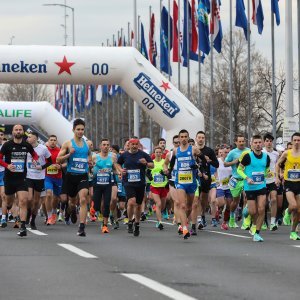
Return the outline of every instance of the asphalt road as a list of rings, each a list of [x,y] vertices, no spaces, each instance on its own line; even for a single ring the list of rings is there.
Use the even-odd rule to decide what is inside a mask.
[[[17,230],[12,228],[12,224],[0,231],[0,300],[53,300],[102,299],[111,300],[144,299],[179,299],[183,300],[202,299],[273,299],[300,299],[300,242],[289,240],[289,227],[280,227],[277,232],[262,232],[265,243],[253,243],[248,232],[236,229],[225,232],[208,226],[195,237],[185,240],[178,236],[175,226],[166,223],[164,231],[158,231],[153,222],[148,221],[141,223],[141,235],[137,238],[128,234],[124,225],[118,230],[111,229],[110,234],[101,235],[99,223],[89,223],[86,228],[87,237],[76,237],[77,226],[60,224],[47,227],[40,218],[37,223],[39,231],[47,235],[39,235],[29,232],[26,238],[16,237]]]

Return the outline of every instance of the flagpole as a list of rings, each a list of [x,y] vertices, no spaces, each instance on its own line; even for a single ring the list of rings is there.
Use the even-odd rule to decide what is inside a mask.
[[[131,100],[129,96],[127,94],[128,104],[128,137],[132,136],[131,135]],[[130,25],[130,22],[128,22],[128,43],[130,40],[130,46],[132,46],[131,43]]]
[[[211,78],[210,97],[210,118],[209,122],[210,126],[210,147],[213,148],[214,127],[214,103],[213,91],[214,87],[213,82],[214,75],[213,77],[213,54],[214,50],[213,45],[213,35],[212,33],[210,34],[211,40],[210,39],[211,47]],[[215,22],[214,21],[213,19],[214,13],[212,10],[213,6],[211,1],[210,6],[211,18],[211,22]],[[213,1],[215,0],[211,0]]]
[[[168,0],[168,77],[169,81],[171,81],[171,77],[170,72],[171,74],[171,69],[170,62],[171,64],[170,55],[170,50],[171,52],[170,45],[170,37],[171,39],[170,32],[170,25],[171,27],[170,20],[170,15],[171,17],[170,8],[170,0]]]
[[[106,137],[109,137],[110,136],[109,131],[109,104],[108,97],[109,99],[108,94],[108,85],[106,85],[106,118],[105,116],[106,122]],[[107,46],[109,46],[109,39],[107,39]]]
[[[232,22],[232,0],[230,0],[230,87],[229,85],[230,93],[230,117],[230,145],[233,145],[233,62],[232,64],[233,56],[233,41]]]
[[[86,127],[85,133],[88,138],[88,128],[89,130],[88,126],[89,128],[87,121],[87,114],[86,99],[86,85],[84,85],[85,89],[84,90],[84,119]]]
[[[136,101],[135,103],[134,101],[134,135],[138,137],[139,137],[140,132],[139,131],[139,117],[140,113],[139,110],[139,106]],[[138,35],[137,24],[137,0],[134,0],[134,37],[134,47],[137,48],[137,39]]]
[[[124,136],[124,105],[123,92],[121,89],[120,100],[121,117],[121,126],[120,134],[119,138],[121,144],[122,141],[122,137]],[[123,28],[121,28],[121,40],[122,46],[124,46],[123,43]]]
[[[190,33],[189,14],[189,1],[187,0],[186,3],[186,18],[187,38],[186,36],[187,42],[187,77],[187,82],[188,88],[187,92],[188,96],[188,100],[190,100],[190,41],[189,37]]]
[[[96,135],[95,138],[95,142],[97,146],[98,144],[98,104],[99,104],[97,100],[96,94],[96,84],[95,86],[95,95],[94,93],[95,97],[95,103],[96,107],[95,108],[95,124],[96,122],[95,135]],[[98,86],[97,86],[98,89],[100,87]]]
[[[112,109],[112,114],[111,112],[112,120],[112,142],[114,145],[115,141],[115,110],[114,106],[115,106],[114,104],[115,100],[113,96],[112,97],[111,103]],[[113,48],[115,45],[115,36],[113,33]],[[112,86],[111,87],[112,89]]]
[[[251,61],[250,50],[251,52],[250,29],[250,17],[251,19],[250,12],[250,0],[248,0],[247,10],[248,18],[247,29],[248,49],[247,68],[248,72],[247,76],[248,94],[248,118],[247,116],[248,122],[247,121],[248,131],[248,142],[250,145],[251,135],[251,123],[252,125],[251,118],[252,114],[251,113],[251,108],[252,110],[251,103],[251,73],[250,75],[251,69],[251,64],[250,66]]]
[[[298,114],[299,128],[299,132],[300,130],[300,0],[298,0],[297,3],[297,14],[298,32]]]
[[[181,30],[180,22],[181,24],[180,17],[180,0],[178,0],[178,86],[179,92],[181,89],[181,63],[180,46],[180,28]]]
[[[200,37],[199,35],[198,46],[199,50],[198,51],[198,83],[198,102],[197,100],[198,105],[198,109],[201,110],[202,106],[202,93],[201,78],[202,76],[201,71],[201,53],[199,45]],[[200,32],[199,27],[199,19],[198,22],[198,33]]]
[[[149,131],[150,147],[150,153],[152,153],[152,148],[153,132],[153,124],[151,116],[149,116]],[[151,29],[151,22],[152,12],[152,8],[150,4],[149,9],[149,17],[150,31]],[[150,48],[151,46],[151,41],[149,46]],[[151,38],[152,40],[152,37]]]
[[[92,140],[93,136],[93,127],[94,129],[93,122],[93,105],[92,101],[93,102],[92,85],[89,86],[90,90],[90,94],[89,92],[90,100],[90,140]]]
[[[271,7],[271,38],[272,58],[272,116],[273,114],[272,123],[272,131],[274,139],[274,144],[276,144],[276,125],[277,121],[276,110],[276,98],[275,79],[275,55],[274,30],[274,13]]]
[[[116,101],[117,106],[116,108],[117,122],[117,126],[116,130],[117,136],[116,141],[119,141],[120,137],[120,131],[121,123],[120,125],[121,117],[121,101],[120,96],[117,92],[116,94]],[[118,45],[117,45],[119,48],[119,41],[120,43],[121,34],[119,30],[118,32]]]

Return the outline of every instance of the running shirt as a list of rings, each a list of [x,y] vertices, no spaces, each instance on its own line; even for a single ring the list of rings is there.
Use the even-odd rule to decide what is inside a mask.
[[[287,151],[287,156],[285,164],[284,173],[284,179],[287,181],[296,182],[300,182],[300,156],[296,157],[292,155],[292,149],[288,150]]]
[[[246,149],[241,150],[237,148],[236,148],[232,150],[228,153],[228,154],[225,160],[225,162],[231,162],[239,158],[244,152],[248,152],[251,150],[248,148],[244,148]],[[242,179],[242,178],[237,172],[238,164],[236,164],[231,166],[232,170],[232,176],[237,179]]]
[[[218,158],[219,163],[219,167],[217,170],[218,177],[219,181],[219,188],[224,190],[228,190],[230,188],[228,184],[229,184],[229,181],[232,174],[232,168],[230,167],[225,167],[224,165],[224,161],[220,158]]]
[[[268,155],[264,152],[262,152],[259,156],[257,155],[252,151],[249,153],[245,154],[241,162],[241,163],[245,168],[244,172],[248,178],[251,178],[254,182],[254,184],[249,184],[247,180],[245,178],[244,183],[244,190],[247,191],[253,191],[260,190],[264,188],[266,188],[266,172],[270,165],[270,159]]]
[[[141,150],[139,150],[135,153],[131,153],[127,151],[120,155],[117,162],[119,165],[123,165],[123,168],[126,169],[126,174],[122,179],[124,186],[136,186],[145,185],[145,173],[146,167],[145,165],[140,163],[139,159],[145,158],[147,162],[151,163],[153,162],[151,158],[148,154]]]
[[[196,177],[196,170],[192,169],[191,166],[196,164],[192,151],[193,150],[191,145],[189,145],[186,151],[181,151],[180,147],[177,148],[176,160],[177,162],[177,169],[175,183],[178,184],[182,185],[193,184],[197,184]]]
[[[270,158],[270,171],[266,179],[266,183],[269,184],[274,183],[275,181],[275,172],[276,164],[279,158],[279,153],[277,151],[273,150],[272,152],[268,152],[265,147],[264,149],[263,147],[263,152],[267,153]]]
[[[36,164],[33,164],[31,154],[27,153],[27,178],[32,179],[44,179],[45,177],[45,169],[40,170],[36,169],[36,166],[42,166],[46,164],[46,159],[47,159],[52,156],[51,155],[51,154],[46,146],[41,144],[38,144],[34,149],[34,151],[38,154],[39,158]]]
[[[167,155],[169,152],[169,150],[165,149],[162,154],[162,159],[165,159]],[[152,153],[151,155],[151,159],[154,160],[155,158],[155,153]]]
[[[21,179],[26,178],[27,168],[27,154],[29,153],[33,156],[37,156],[32,146],[32,145],[27,142],[23,141],[20,143],[16,143],[12,140],[10,140],[3,144],[2,149],[1,147],[0,153],[3,158],[4,155],[4,162],[7,164],[11,164],[15,165],[16,169],[14,172],[12,172],[6,168],[5,171],[5,179],[10,179],[12,180],[17,179]]]
[[[2,166],[0,166],[0,173],[3,172],[4,172],[5,168]],[[0,151],[1,149],[3,145],[4,144],[0,144]]]
[[[96,160],[95,165],[93,169],[94,182],[98,185],[106,185],[111,184],[112,168],[113,166],[112,153],[109,153],[107,157],[104,158],[99,155],[101,154],[96,154]]]
[[[162,159],[159,161],[154,160],[154,167],[151,171],[151,172],[153,179],[151,182],[151,186],[156,187],[165,187],[167,183],[167,177],[161,173],[163,170],[163,168],[165,160],[163,159]]]
[[[57,169],[54,165],[51,165],[50,166],[46,168],[46,175],[47,177],[56,178],[62,178],[62,173],[61,169]],[[51,157],[53,164],[57,163],[56,162],[57,157],[59,152],[60,152],[60,148],[58,147],[53,148],[47,147],[51,155]]]
[[[67,171],[68,173],[79,174],[88,174],[88,164],[89,148],[85,140],[83,139],[82,138],[83,143],[82,147],[79,147],[76,143],[74,139],[71,140],[72,146],[75,150],[75,152],[71,154],[68,160],[67,165]]]

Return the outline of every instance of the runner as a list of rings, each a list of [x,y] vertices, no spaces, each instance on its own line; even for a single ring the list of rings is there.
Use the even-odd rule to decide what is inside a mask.
[[[229,182],[230,191],[232,195],[233,199],[230,206],[230,211],[229,228],[238,228],[235,218],[235,212],[237,208],[241,198],[243,191],[244,183],[243,179],[237,172],[237,168],[239,164],[239,159],[243,153],[251,150],[245,147],[245,139],[243,135],[236,135],[235,140],[236,148],[230,151],[227,156],[224,162],[224,167],[232,167],[232,176]],[[251,220],[246,224],[242,224],[246,226],[245,228],[242,225],[242,229],[246,229],[250,230],[250,224]]]
[[[27,221],[28,223],[31,216],[30,226],[33,231],[37,229],[35,221],[41,201],[40,200],[41,192],[44,191],[45,168],[49,167],[52,163],[51,154],[46,146],[38,143],[38,132],[31,132],[28,136],[27,140],[32,146],[39,157],[39,159],[36,164],[32,162],[32,158],[31,154],[28,154],[27,159],[27,182],[29,195],[28,204],[28,210]]]
[[[139,149],[138,149],[140,144],[138,138],[133,138],[129,140],[129,150],[124,153],[118,158],[117,165],[117,171],[123,174],[123,182],[126,194],[128,201],[127,208],[128,220],[128,233],[133,233],[135,237],[140,235],[140,227],[139,223],[141,215],[141,205],[143,201],[145,190],[145,172],[146,168],[153,168],[154,164],[150,156],[146,153]],[[133,228],[133,215],[135,216],[135,220],[134,229]]]
[[[57,206],[60,200],[59,198],[61,193],[62,187],[62,167],[64,167],[56,162],[60,149],[57,145],[57,137],[54,135],[50,135],[48,139],[47,147],[51,155],[52,162],[53,164],[46,169],[45,183],[46,197],[45,206],[46,204],[47,218],[47,225],[55,225],[57,218]]]
[[[264,137],[264,145],[263,152],[267,153],[269,155],[270,159],[270,171],[269,175],[266,179],[267,186],[267,197],[270,197],[271,216],[270,231],[274,231],[278,229],[278,225],[276,224],[277,206],[277,187],[275,183],[275,170],[276,164],[279,158],[279,153],[273,149],[273,145],[274,137],[270,134],[266,134]],[[265,216],[265,221],[267,224],[267,216]],[[265,207],[268,208],[268,201],[267,203],[267,207]],[[267,209],[266,209],[266,213],[267,213]]]
[[[248,211],[252,218],[252,221],[256,229],[256,230],[253,236],[253,241],[258,242],[262,242],[264,241],[260,234],[261,227],[263,223],[265,214],[266,196],[266,178],[269,173],[270,161],[270,157],[266,153],[262,152],[262,137],[259,135],[253,135],[251,142],[251,147],[252,151],[244,155],[238,167],[237,171],[238,173],[244,181],[244,188],[247,198]]]
[[[1,227],[5,228],[7,225],[6,215],[8,211],[12,206],[16,193],[19,201],[19,210],[21,223],[21,227],[18,234],[21,238],[27,235],[27,231],[25,226],[27,214],[28,188],[26,180],[27,168],[27,153],[31,154],[33,159],[32,163],[36,163],[39,157],[31,145],[23,140],[24,134],[23,126],[18,124],[13,126],[12,135],[13,139],[5,143],[0,150],[0,165],[5,167],[4,183],[5,185],[5,196],[2,200],[2,212]],[[6,159],[3,161],[3,156]]]
[[[85,128],[85,122],[80,119],[76,119],[73,123],[74,138],[63,143],[63,144],[57,158],[57,163],[62,163],[67,159],[67,172],[65,177],[67,193],[69,197],[69,203],[67,214],[71,216],[71,220],[74,225],[77,221],[77,217],[76,206],[77,200],[76,196],[79,195],[80,211],[80,222],[77,236],[86,237],[85,229],[85,225],[87,214],[87,207],[89,184],[88,179],[89,165],[91,162],[90,150],[86,142],[83,137]]]
[[[183,129],[178,134],[180,143],[179,147],[173,150],[173,159],[177,163],[177,168],[175,183],[177,198],[180,204],[178,211],[178,216],[182,225],[183,233],[183,238],[186,239],[191,235],[188,228],[188,218],[191,214],[193,201],[197,187],[198,165],[196,164],[195,157],[201,154],[199,149],[188,144],[189,134],[187,130]],[[165,173],[168,174],[168,166],[170,162],[167,156],[165,161],[164,168]]]
[[[290,237],[291,240],[300,240],[300,236],[296,232],[296,228],[299,222],[300,213],[300,132],[297,132],[292,135],[292,149],[285,151],[282,155],[278,161],[276,165],[276,183],[279,187],[280,183],[280,165],[285,162],[284,169],[284,188],[286,195],[287,200],[289,205],[285,212],[284,219],[287,223],[291,223],[291,215],[292,217],[292,223]]]
[[[0,215],[2,215],[2,199],[3,199],[5,194],[4,191],[4,183],[3,179],[4,179],[5,168],[2,166],[0,166]],[[4,137],[4,133],[1,129],[0,132],[0,151],[4,143],[3,139]]]
[[[94,199],[94,207],[95,211],[102,211],[103,216],[102,233],[109,233],[108,224],[108,220],[110,212],[110,205],[112,194],[112,184],[113,184],[111,179],[112,175],[113,167],[115,168],[116,160],[116,156],[113,152],[109,152],[110,144],[108,139],[102,139],[100,143],[100,153],[93,155],[93,174],[94,178],[93,182],[94,192],[93,201]],[[103,199],[103,211],[101,208],[101,203]]]

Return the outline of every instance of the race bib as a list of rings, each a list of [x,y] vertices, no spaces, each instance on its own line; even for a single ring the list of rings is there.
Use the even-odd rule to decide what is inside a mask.
[[[181,184],[189,184],[193,183],[193,175],[192,171],[182,171],[178,172],[178,183]]]
[[[164,181],[164,176],[161,174],[155,174],[153,178],[154,183],[163,183]]]
[[[288,180],[293,181],[299,181],[300,177],[300,169],[291,169],[289,170],[288,171]]]
[[[73,171],[80,173],[86,173],[88,163],[87,165],[87,159],[85,158],[74,158],[72,162],[71,169]]]
[[[24,172],[25,162],[23,159],[11,159],[11,163],[15,166],[15,172]]]
[[[264,183],[264,181],[265,177],[263,172],[252,172],[252,179],[254,182],[254,184],[260,184]]]
[[[134,170],[127,170],[128,176],[128,182],[139,182],[141,181],[140,170],[138,169]]]
[[[211,184],[217,183],[216,182],[216,178],[213,174],[211,177]]]
[[[229,187],[234,188],[237,186],[237,179],[236,179],[233,177],[231,177],[228,184],[229,184]]]
[[[47,169],[47,174],[51,175],[55,175],[58,174],[58,169],[54,166],[49,166]]]
[[[110,182],[110,173],[104,172],[98,172],[97,175],[97,184],[109,184]]]
[[[227,177],[223,179],[222,178],[221,182],[223,186],[225,186],[229,184],[229,182],[230,178],[228,177]]]

